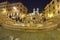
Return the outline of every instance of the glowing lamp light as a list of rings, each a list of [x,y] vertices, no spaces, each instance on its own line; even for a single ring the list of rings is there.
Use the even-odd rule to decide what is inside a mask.
[[[6,13],[7,12],[6,9],[5,10],[4,8],[2,13]]]
[[[19,12],[19,9],[18,11],[17,7],[14,6],[13,8],[13,12]]]
[[[15,10],[17,10],[17,8],[15,7],[12,8]]]
[[[22,13],[21,18],[24,18],[26,16],[23,14]]]
[[[51,17],[49,18],[53,17],[53,14],[48,14],[48,17]]]
[[[6,13],[6,10],[2,11],[5,13]]]

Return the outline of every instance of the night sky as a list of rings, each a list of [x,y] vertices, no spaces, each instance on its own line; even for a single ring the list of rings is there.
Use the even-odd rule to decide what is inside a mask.
[[[8,0],[10,2],[21,2],[27,7],[29,12],[32,12],[33,10],[33,8],[39,8],[39,9],[41,13],[44,9],[44,7],[52,0]],[[0,0],[0,2],[2,2],[7,1],[5,0]]]

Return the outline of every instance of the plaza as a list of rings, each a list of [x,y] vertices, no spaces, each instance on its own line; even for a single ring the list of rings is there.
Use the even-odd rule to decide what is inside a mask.
[[[44,7],[44,11],[43,12],[39,12],[40,9],[38,8],[33,8],[33,10],[30,14],[28,11],[28,9],[23,3],[19,2],[15,3],[3,2],[0,3],[0,34],[1,32],[0,36],[0,40],[60,40],[60,0],[52,0],[51,2]]]

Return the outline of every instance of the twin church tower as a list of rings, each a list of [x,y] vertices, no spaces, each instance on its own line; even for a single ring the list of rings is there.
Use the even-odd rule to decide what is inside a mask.
[[[39,8],[35,9],[36,8],[33,8],[33,12],[34,14],[38,14],[39,12]]]

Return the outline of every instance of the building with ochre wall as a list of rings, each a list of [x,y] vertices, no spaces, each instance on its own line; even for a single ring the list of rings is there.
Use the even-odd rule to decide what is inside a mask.
[[[9,18],[9,16],[12,17],[16,17],[21,15],[22,14],[28,14],[28,8],[27,10],[26,6],[24,6],[21,2],[13,3],[5,2],[1,2],[0,5],[0,13],[1,13],[8,16]]]
[[[44,10],[45,16],[46,18],[50,18],[55,16],[60,15],[60,0],[52,0],[49,4],[48,3],[44,9],[45,11]]]

